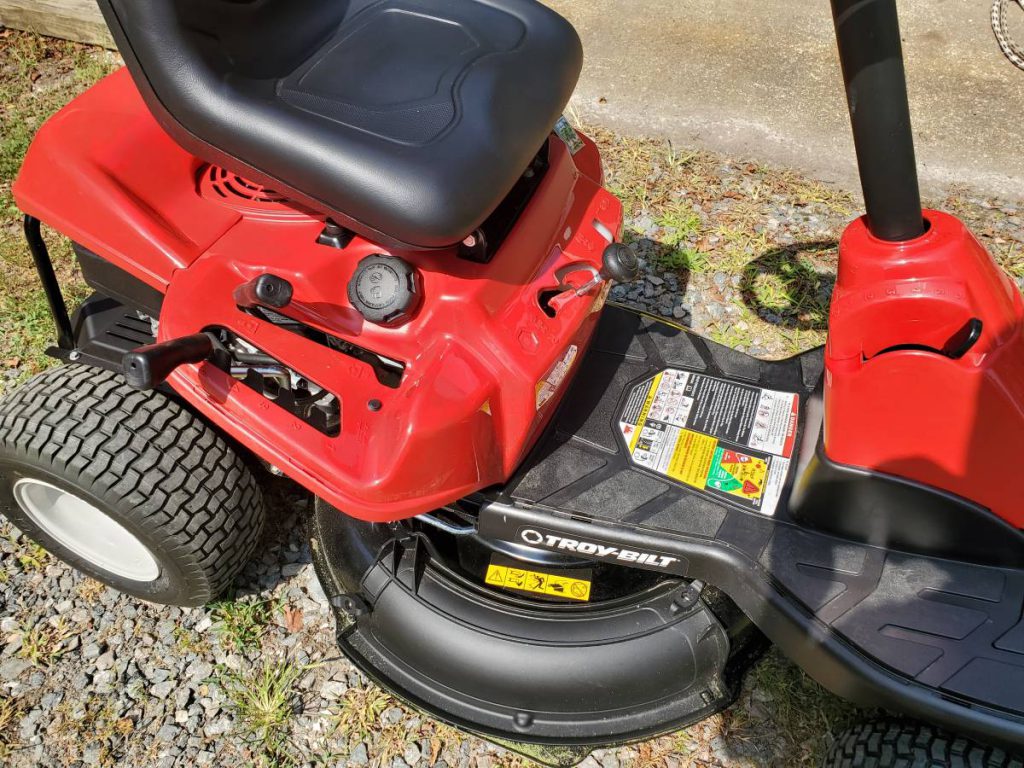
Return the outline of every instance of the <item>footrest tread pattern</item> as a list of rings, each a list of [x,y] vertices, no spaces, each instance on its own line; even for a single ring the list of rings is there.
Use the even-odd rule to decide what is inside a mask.
[[[802,527],[788,514],[786,493],[773,517],[741,509],[632,464],[619,434],[618,416],[632,387],[666,368],[680,368],[800,395],[802,409],[822,375],[821,350],[779,362],[761,361],[692,335],[685,330],[614,306],[607,310],[591,347],[551,429],[508,490],[517,502],[606,526],[637,530],[741,552],[750,562],[751,568],[827,632],[832,633],[888,671],[969,706],[992,708],[1009,717],[1024,719],[1024,571],[976,565],[901,553],[840,539]]]

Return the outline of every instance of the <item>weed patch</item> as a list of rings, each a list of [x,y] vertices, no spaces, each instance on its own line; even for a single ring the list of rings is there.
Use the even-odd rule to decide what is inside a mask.
[[[19,746],[16,733],[16,726],[22,715],[22,711],[14,699],[0,694],[0,760],[5,760],[10,756],[11,752]]]
[[[19,656],[28,661],[35,667],[49,667],[58,660],[67,652],[66,641],[76,634],[63,617],[58,617],[46,622],[39,622],[30,627],[23,628],[21,635],[21,646],[18,652]]]
[[[221,668],[217,682],[227,698],[228,705],[235,716],[237,729],[260,763],[266,766],[289,766],[299,762],[291,734],[295,716],[302,709],[297,684],[310,667],[295,664],[286,659],[267,661],[260,667],[237,672]]]
[[[258,646],[267,628],[272,622],[275,614],[280,613],[284,604],[278,601],[234,600],[230,599],[211,604],[211,617],[214,629],[223,644],[241,653]]]

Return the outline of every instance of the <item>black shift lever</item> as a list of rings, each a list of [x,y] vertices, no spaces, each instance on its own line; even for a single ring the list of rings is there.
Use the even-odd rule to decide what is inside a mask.
[[[177,367],[184,364],[197,364],[212,357],[216,348],[215,340],[210,333],[200,333],[159,343],[144,346],[125,354],[122,359],[123,372],[128,385],[139,390],[151,390],[160,386]]]

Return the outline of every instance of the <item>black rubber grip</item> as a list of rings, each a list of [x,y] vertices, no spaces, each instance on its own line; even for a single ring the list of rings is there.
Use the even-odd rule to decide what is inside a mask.
[[[238,306],[246,308],[261,306],[277,309],[281,309],[287,306],[291,302],[293,295],[293,286],[285,279],[269,273],[266,273],[238,287],[234,292],[234,300]]]
[[[214,349],[213,341],[206,332],[141,347],[124,355],[122,362],[123,372],[128,385],[139,390],[151,390],[161,385],[174,370],[181,365],[203,362],[212,356]]]
[[[628,283],[638,279],[640,272],[639,260],[631,247],[622,243],[610,243],[603,253],[603,267],[601,271],[602,277],[621,283]]]

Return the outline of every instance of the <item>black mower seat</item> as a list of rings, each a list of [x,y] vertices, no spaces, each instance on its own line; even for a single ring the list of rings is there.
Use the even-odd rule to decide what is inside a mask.
[[[444,247],[464,239],[495,209],[536,155],[569,99],[581,69],[582,47],[570,23],[534,0],[98,0],[136,82],[156,116],[175,139],[191,153],[258,181],[325,213],[355,231],[399,247]]]

